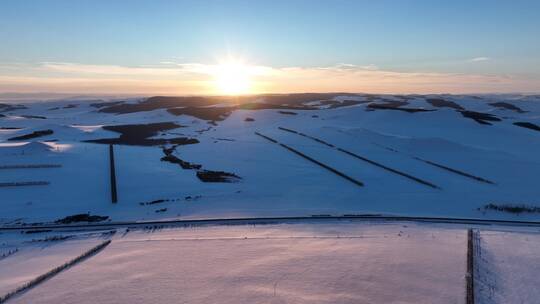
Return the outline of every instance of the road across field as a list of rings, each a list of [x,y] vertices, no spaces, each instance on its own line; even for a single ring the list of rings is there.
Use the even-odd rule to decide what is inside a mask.
[[[58,224],[4,226],[0,227],[0,231],[21,231],[44,230],[62,230],[66,229],[73,230],[101,230],[105,228],[123,227],[128,228],[142,228],[150,226],[192,226],[215,225],[240,225],[265,224],[311,222],[352,221],[360,221],[419,222],[448,224],[471,225],[494,225],[517,226],[540,227],[540,222],[536,221],[491,220],[486,219],[464,218],[438,217],[385,216],[381,215],[358,214],[360,215],[354,215],[328,216],[324,215],[281,217],[210,218],[211,219],[171,220],[141,221],[115,222],[83,224]]]

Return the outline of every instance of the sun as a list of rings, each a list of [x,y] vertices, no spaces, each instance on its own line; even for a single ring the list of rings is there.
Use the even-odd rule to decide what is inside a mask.
[[[229,95],[236,95],[249,94],[251,87],[251,80],[248,66],[238,61],[228,61],[218,65],[214,73],[214,79],[216,90],[222,94]]]

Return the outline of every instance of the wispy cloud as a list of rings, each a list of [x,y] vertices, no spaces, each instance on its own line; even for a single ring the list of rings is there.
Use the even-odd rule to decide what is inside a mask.
[[[373,65],[361,66],[343,63],[334,66],[322,67],[286,67],[278,68],[266,66],[248,66],[246,70],[251,79],[253,93],[319,92],[337,91],[387,93],[466,93],[536,91],[540,88],[540,79],[502,75],[419,72],[402,72],[383,70]],[[40,64],[22,64],[12,65],[0,64],[0,92],[37,92],[86,93],[169,94],[219,94],[214,83],[214,76],[219,65],[196,63],[170,63],[145,66],[92,65],[75,63],[45,62]],[[473,61],[485,61],[484,57],[477,57]]]
[[[476,58],[472,58],[467,61],[473,62],[477,62],[488,61],[492,59],[488,57],[474,57]]]

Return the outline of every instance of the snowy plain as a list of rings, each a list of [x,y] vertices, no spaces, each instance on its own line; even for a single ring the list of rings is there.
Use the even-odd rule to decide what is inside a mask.
[[[309,303],[465,303],[467,235],[467,225],[402,222],[362,221],[345,221],[312,222],[257,225],[210,225],[162,228],[150,226],[144,229],[117,228],[117,232],[68,230],[35,234],[22,234],[17,231],[0,233],[0,251],[17,248],[17,252],[0,261],[0,286],[3,293],[65,262],[108,238],[113,241],[104,250],[9,300],[10,303]],[[479,235],[479,253],[475,263],[476,303],[535,303],[538,298],[538,270],[540,251],[539,228],[523,227],[473,226]],[[66,240],[40,241],[53,236],[70,237]]]
[[[12,303],[406,303],[464,303],[465,286],[466,230],[443,227],[432,227],[408,223],[388,224],[329,223],[325,224],[291,224],[250,226],[217,226],[119,232],[114,235],[111,244],[100,253],[44,282],[36,287],[12,299]],[[23,248],[36,246],[28,243],[19,243]],[[43,265],[54,266],[51,261],[43,259]],[[91,237],[77,242],[96,242]],[[17,272],[17,267],[13,267],[9,273]],[[17,254],[7,259],[18,259]]]

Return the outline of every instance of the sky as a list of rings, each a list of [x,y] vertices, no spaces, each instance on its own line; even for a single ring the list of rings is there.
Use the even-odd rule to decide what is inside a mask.
[[[13,92],[27,93],[44,92],[94,94],[161,94],[182,95],[227,93],[226,85],[234,93],[271,93],[340,91],[384,93],[469,93],[540,92],[540,0],[477,0],[473,1],[407,0],[332,0],[215,1],[67,0],[0,0],[0,93]]]

